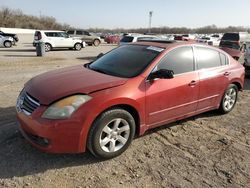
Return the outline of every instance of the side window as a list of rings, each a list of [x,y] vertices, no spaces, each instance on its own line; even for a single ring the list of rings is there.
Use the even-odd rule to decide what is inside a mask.
[[[198,69],[210,68],[215,67],[221,66],[221,61],[219,52],[215,50],[207,48],[201,47],[196,47],[195,53],[197,58],[197,65]]]
[[[74,35],[74,30],[70,30],[66,32],[69,34],[70,35]]]
[[[76,35],[83,35],[83,32],[81,30],[77,30],[76,33]]]
[[[68,34],[65,32],[62,32],[58,33],[58,35],[59,37],[68,38]]]
[[[227,65],[228,64],[228,60],[226,56],[227,55],[225,55],[221,53],[220,54],[220,58],[222,67],[223,65]]]
[[[61,33],[57,32],[59,33],[55,33],[55,37],[62,37]]]
[[[155,69],[157,70],[161,69],[165,69],[174,71],[174,74],[179,74],[187,72],[190,72],[194,70],[194,60],[192,47],[180,47],[171,51],[164,57],[156,67]]]
[[[48,32],[45,32],[45,35],[48,37],[53,37],[52,33]]]
[[[84,30],[83,34],[89,36],[90,36],[89,32],[85,31]]]

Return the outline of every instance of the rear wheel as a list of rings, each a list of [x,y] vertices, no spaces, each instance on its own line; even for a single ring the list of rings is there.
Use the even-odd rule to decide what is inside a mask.
[[[135,122],[133,116],[128,112],[122,109],[118,108],[114,108],[103,113],[99,116],[92,126],[89,133],[88,140],[88,148],[92,154],[99,158],[109,159],[117,156],[124,152],[128,147],[132,141],[135,133]]]
[[[81,50],[82,46],[80,43],[76,43],[74,46],[74,49],[78,51]]]
[[[8,48],[12,47],[12,42],[10,41],[5,41],[4,44],[5,47]]]
[[[45,43],[45,52],[48,52],[52,50],[52,48],[51,44],[47,43]]]
[[[238,93],[238,89],[236,85],[232,84],[230,84],[226,90],[222,99],[221,102],[219,110],[223,113],[225,114],[231,111],[234,107],[237,101]]]
[[[95,39],[93,43],[93,45],[97,47],[98,46],[99,46],[101,42],[99,41],[101,40]]]

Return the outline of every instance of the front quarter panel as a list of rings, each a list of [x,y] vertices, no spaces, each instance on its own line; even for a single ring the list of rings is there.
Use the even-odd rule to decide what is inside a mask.
[[[128,105],[134,108],[138,112],[140,120],[140,129],[145,123],[145,83],[144,78],[138,77],[130,80],[125,84],[120,86],[99,91],[89,94],[92,98],[89,102],[85,104],[77,110],[77,116],[82,116],[83,121],[82,122],[82,130],[80,136],[80,146],[79,150],[84,151],[86,150],[86,144],[89,130],[95,120],[100,114],[106,110],[115,106],[122,105]]]

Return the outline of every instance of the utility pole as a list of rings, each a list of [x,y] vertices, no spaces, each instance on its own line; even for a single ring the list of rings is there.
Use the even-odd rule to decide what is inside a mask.
[[[151,33],[151,27],[152,21],[153,11],[150,11],[149,14],[149,27],[148,32]]]

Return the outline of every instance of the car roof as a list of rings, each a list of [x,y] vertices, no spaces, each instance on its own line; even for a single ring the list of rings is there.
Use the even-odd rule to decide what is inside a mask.
[[[165,43],[159,42],[153,42],[155,41],[151,42],[152,41],[148,42],[139,42],[129,44],[131,45],[139,45],[152,46],[166,49],[168,48],[172,48],[180,46],[194,44],[198,44],[194,42],[190,42],[182,41],[184,42],[172,41],[166,41]]]
[[[215,50],[221,53],[228,54],[225,51],[216,47],[201,43],[198,43],[194,41],[170,41],[170,43],[151,42],[142,42],[128,43],[128,45],[140,45],[151,46],[161,48],[167,49],[171,49],[181,46],[179,47],[184,46],[195,45],[197,47],[206,47],[206,48]]]
[[[58,30],[38,30],[36,31],[45,32],[64,32],[66,31]]]

